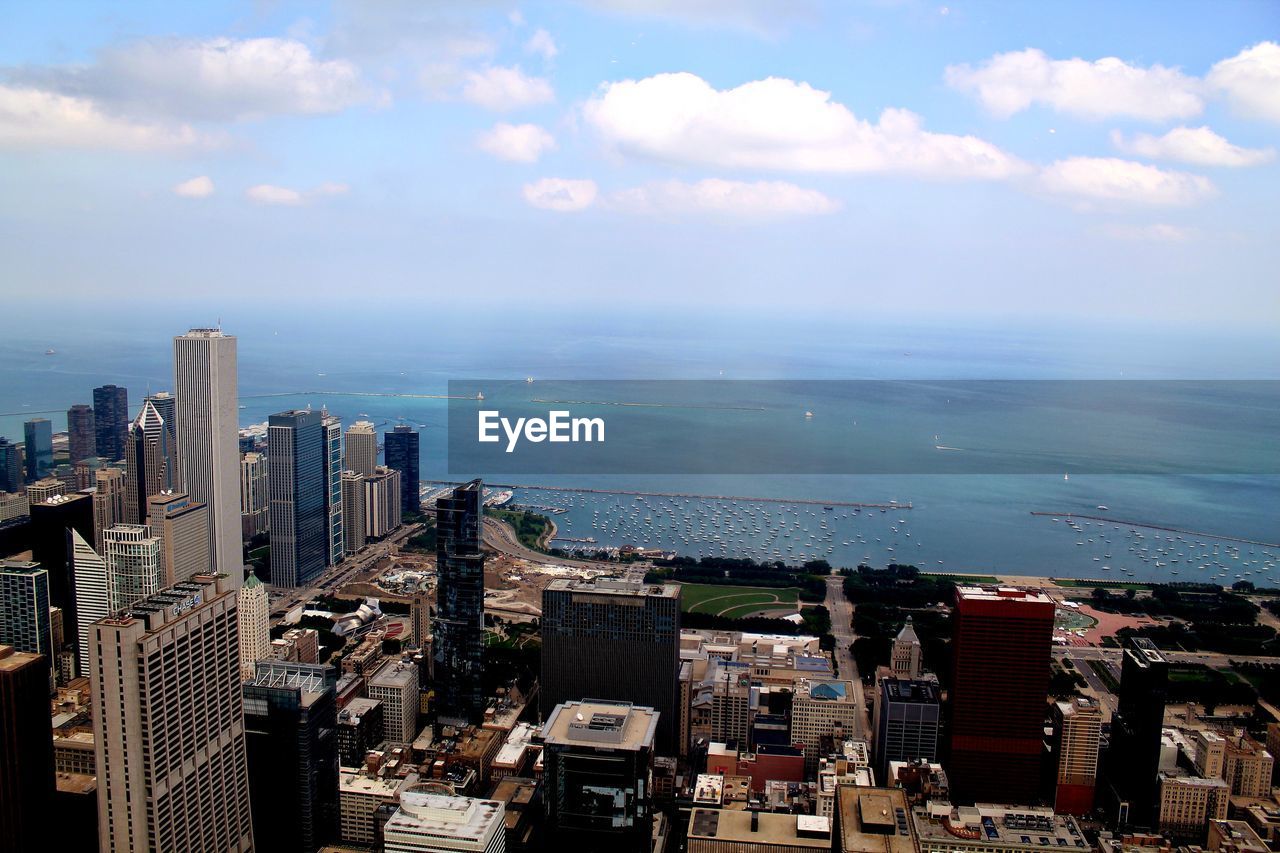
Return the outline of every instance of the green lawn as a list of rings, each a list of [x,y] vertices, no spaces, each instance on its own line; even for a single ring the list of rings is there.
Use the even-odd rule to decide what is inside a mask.
[[[768,588],[730,585],[682,584],[682,610],[686,612],[697,612],[717,614],[733,618],[739,618],[771,605],[798,606],[798,591],[795,587],[781,588]]]

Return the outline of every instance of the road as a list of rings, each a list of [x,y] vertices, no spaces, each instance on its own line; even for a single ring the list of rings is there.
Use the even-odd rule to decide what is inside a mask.
[[[319,595],[333,592],[346,583],[371,573],[378,563],[406,541],[421,530],[421,525],[404,525],[379,542],[368,545],[360,551],[348,557],[316,578],[311,586],[282,590],[276,595],[277,588],[272,587],[271,608],[271,621],[276,622],[290,609],[300,603],[309,602]]]
[[[553,556],[530,549],[521,544],[515,531],[510,525],[498,519],[485,516],[484,521],[484,544],[496,551],[511,557],[542,565],[562,565],[601,569],[611,572],[618,572],[622,566],[617,563],[595,561]]]
[[[824,603],[830,615],[833,635],[835,639],[835,658],[840,679],[852,681],[859,711],[853,737],[870,739],[869,709],[866,703],[864,689],[850,648],[856,637],[852,628],[853,606],[844,596],[841,575],[831,575],[826,578],[827,589]]]

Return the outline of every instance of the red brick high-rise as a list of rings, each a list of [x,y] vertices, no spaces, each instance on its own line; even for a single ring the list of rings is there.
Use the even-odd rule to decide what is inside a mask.
[[[1029,803],[1039,790],[1055,605],[1042,591],[997,587],[958,586],[954,620],[952,683],[950,689],[950,758],[946,764],[953,800],[958,802]]]

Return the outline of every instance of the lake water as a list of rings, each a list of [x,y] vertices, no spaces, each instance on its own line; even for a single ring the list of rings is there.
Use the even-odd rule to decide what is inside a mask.
[[[369,418],[383,431],[402,421],[422,428],[422,477],[464,479],[487,472],[447,471],[446,400],[355,396],[350,393],[444,394],[450,379],[666,379],[672,378],[923,379],[1060,378],[1277,379],[1280,352],[1275,341],[1243,341],[1229,334],[1110,329],[1010,331],[857,324],[844,328],[787,323],[778,329],[752,318],[614,318],[609,324],[552,314],[499,326],[470,323],[464,316],[365,318],[353,314],[341,320],[265,320],[256,314],[227,319],[225,327],[240,338],[241,424],[261,423],[272,412],[297,407],[326,407],[346,423]],[[1185,475],[1052,474],[988,475],[548,474],[498,481],[594,489],[802,499],[805,504],[519,490],[517,501],[564,510],[555,515],[562,536],[707,554],[779,559],[824,558],[837,565],[901,561],[933,569],[1114,579],[1251,580],[1280,586],[1277,549],[1228,541],[1280,542],[1280,478],[1273,474]],[[23,420],[47,410],[56,430],[65,429],[65,408],[91,399],[91,388],[109,381],[128,386],[134,407],[146,392],[170,388],[170,336],[190,321],[158,316],[123,327],[78,316],[36,326],[12,315],[0,328],[0,433],[21,441]],[[858,511],[835,502],[891,503],[912,508]],[[1134,521],[1195,532],[1182,534],[1120,524]],[[1116,520],[1108,521],[1065,521],[1068,511]]]

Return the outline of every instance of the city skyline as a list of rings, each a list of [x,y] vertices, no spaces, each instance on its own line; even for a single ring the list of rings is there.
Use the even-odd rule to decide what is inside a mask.
[[[113,285],[153,294],[174,278],[230,308],[245,295],[284,302],[313,291],[336,295],[363,279],[384,299],[465,307],[472,288],[524,303],[536,292],[589,311],[661,300],[688,309],[768,305],[782,282],[798,301],[848,300],[888,315],[1088,317],[1101,297],[1114,317],[1174,324],[1209,319],[1254,327],[1275,321],[1279,307],[1266,270],[1274,268],[1280,75],[1274,9],[1266,4],[1178,5],[994,7],[967,3],[584,3],[570,4],[250,4],[103,11],[58,28],[35,8],[16,10],[0,58],[0,143],[6,150],[6,213],[25,220],[2,243],[19,281],[36,277],[74,295]],[[113,245],[147,247],[101,264]],[[502,233],[502,252],[484,251],[494,230]],[[65,238],[77,241],[73,253],[52,250]],[[776,114],[785,130],[751,118]]]

